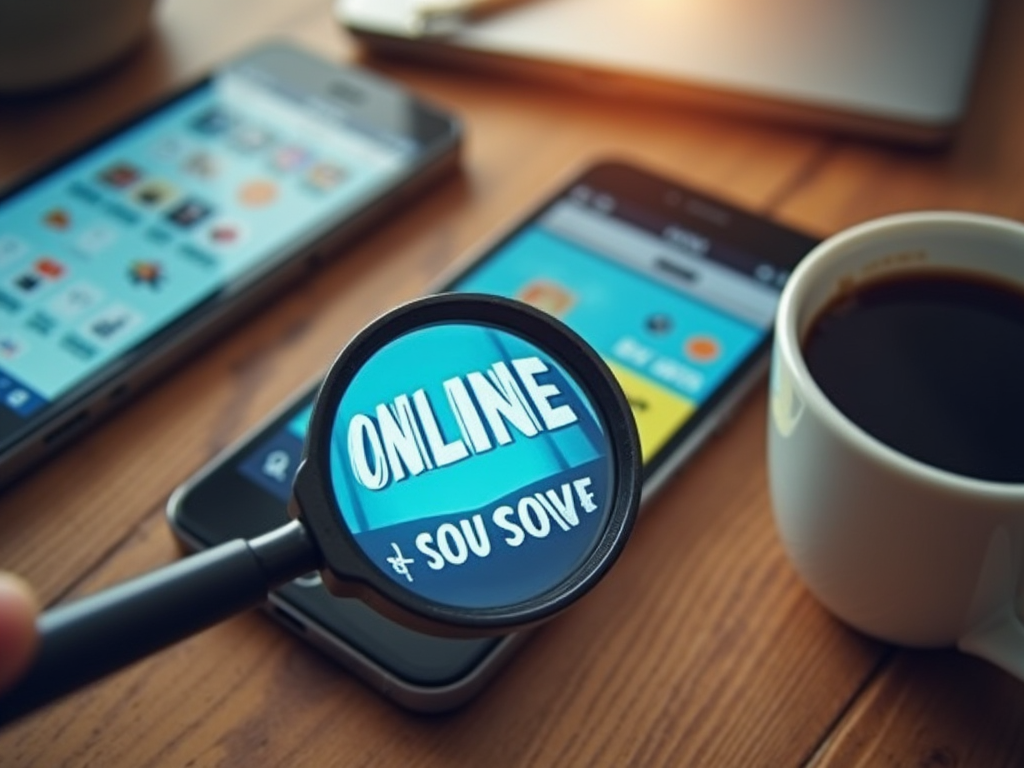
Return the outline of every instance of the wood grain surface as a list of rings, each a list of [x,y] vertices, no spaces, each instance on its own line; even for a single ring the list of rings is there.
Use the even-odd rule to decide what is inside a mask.
[[[856,634],[828,615],[807,593],[785,559],[772,525],[765,473],[766,397],[761,386],[724,430],[653,500],[622,560],[606,580],[567,615],[537,631],[499,677],[467,707],[445,716],[413,715],[397,707],[256,613],[240,616],[126,670],[0,732],[0,766],[593,766],[1024,766],[1024,685],[982,662],[951,652],[899,650]],[[354,332],[382,311],[425,290],[438,275],[589,162],[608,155],[631,159],[820,236],[883,213],[920,208],[961,208],[1024,218],[1024,46],[1024,5],[1007,0],[996,4],[969,119],[947,150],[924,152],[693,112],[610,103],[596,96],[375,59],[364,62],[460,114],[468,132],[461,172],[266,305],[59,455],[0,495],[0,568],[24,574],[48,606],[85,594],[180,556],[163,516],[171,490],[318,372]],[[73,90],[0,104],[0,184],[115,122],[146,102],[268,36],[288,37],[338,61],[360,61],[360,51],[336,27],[324,0],[167,0],[158,5],[153,31],[143,45],[108,71]]]

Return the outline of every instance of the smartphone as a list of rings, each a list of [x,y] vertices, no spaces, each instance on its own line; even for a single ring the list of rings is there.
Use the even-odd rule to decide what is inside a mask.
[[[645,499],[718,427],[761,376],[767,359],[773,318],[782,287],[796,262],[816,244],[813,239],[630,164],[609,160],[584,171],[512,229],[480,250],[480,254],[438,283],[441,290],[485,292],[518,298],[563,319],[586,339],[609,364],[626,393],[638,425],[644,459]],[[527,635],[467,640],[438,639],[400,627],[356,601],[333,598],[312,574],[271,595],[268,610],[288,627],[335,658],[394,701],[418,711],[440,711],[460,705],[477,693]],[[167,508],[172,527],[187,545],[197,549],[239,536],[254,536],[286,521],[285,505],[302,448],[316,385],[312,386],[175,492]]]
[[[333,253],[367,225],[413,199],[423,186],[457,166],[462,131],[457,119],[375,74],[327,62],[283,43],[256,49],[0,195],[0,486],[68,440],[241,314],[268,299],[282,284]]]

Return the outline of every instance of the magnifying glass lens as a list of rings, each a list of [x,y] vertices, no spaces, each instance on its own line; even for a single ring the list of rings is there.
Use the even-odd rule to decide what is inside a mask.
[[[330,481],[340,514],[362,553],[395,583],[426,599],[455,608],[489,608],[519,604],[560,586],[600,541],[611,505],[611,452],[606,431],[584,391],[549,353],[513,333],[480,324],[446,322],[410,331],[377,350],[349,383],[336,414],[330,440]]]
[[[325,559],[325,582],[336,594],[361,596],[402,622],[446,634],[482,634],[519,629],[555,615],[593,587],[617,556],[631,529],[640,493],[639,446],[629,406],[606,365],[580,337],[550,316],[523,304],[492,296],[449,294],[417,300],[381,318],[353,340],[332,367],[314,406],[304,462],[295,481],[293,512],[308,524]]]

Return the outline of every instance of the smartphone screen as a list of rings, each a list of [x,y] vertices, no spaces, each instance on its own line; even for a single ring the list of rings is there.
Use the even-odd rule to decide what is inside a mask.
[[[609,162],[590,169],[444,286],[449,290],[491,293],[517,298],[559,317],[585,338],[608,363],[625,392],[639,427],[647,491],[696,447],[707,428],[757,377],[758,366],[765,361],[775,310],[785,280],[799,258],[813,247],[814,240],[627,165]],[[300,459],[312,402],[312,391],[295,403],[258,437],[190,489],[182,501],[176,523],[205,541],[219,541],[246,526],[255,535],[272,521],[255,521],[251,510],[260,508],[282,522],[294,472]],[[298,587],[288,597],[306,601],[321,591],[326,604],[301,606],[307,615],[329,614],[336,634],[397,676],[421,685],[448,683],[471,669],[499,640],[439,641],[394,625],[363,607],[332,599],[323,590]],[[357,609],[356,630],[346,624],[346,611]],[[228,507],[247,509],[245,522],[234,518]],[[424,660],[443,661],[424,672]]]
[[[431,152],[445,126],[431,130],[429,115],[418,114],[407,98],[378,87],[380,106],[375,112],[346,108],[342,100],[328,98],[322,82],[337,69],[287,48],[268,48],[237,62],[84,151],[0,197],[0,454],[59,407],[119,367],[130,367],[130,355],[200,308],[243,292],[309,243],[315,242],[392,187]]]
[[[451,286],[454,290],[494,293],[516,298],[553,314],[582,335],[608,364],[626,394],[638,426],[647,479],[665,464],[686,436],[688,423],[734,389],[768,339],[781,290],[796,258],[808,250],[813,241],[739,211],[675,190],[625,166],[610,164],[597,168],[501,243]]]

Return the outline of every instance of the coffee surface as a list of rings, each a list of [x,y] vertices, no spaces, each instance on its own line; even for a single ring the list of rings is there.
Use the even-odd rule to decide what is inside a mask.
[[[813,323],[802,346],[809,371],[824,393],[848,418],[877,439],[914,459],[958,474],[999,482],[1024,482],[1024,294],[1010,286],[956,274],[935,272],[883,280],[860,287],[828,305]]]

